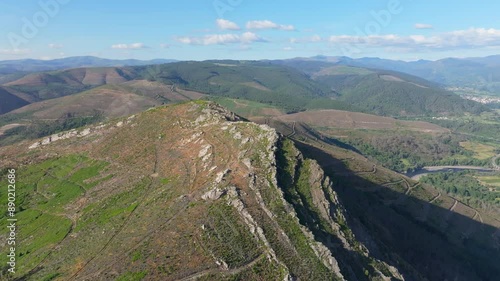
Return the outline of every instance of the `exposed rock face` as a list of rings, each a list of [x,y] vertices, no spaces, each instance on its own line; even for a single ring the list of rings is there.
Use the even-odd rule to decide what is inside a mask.
[[[393,279],[405,280],[396,268],[370,256],[368,250],[356,238],[347,224],[346,211],[333,188],[330,180],[316,161],[304,158],[289,140],[282,140],[277,153],[279,172],[277,176],[278,182],[284,193],[284,198],[286,197],[301,219],[303,233],[313,241],[311,245],[317,256],[321,258],[324,264],[338,276],[347,280],[359,280],[365,278],[360,272],[360,268],[369,268],[378,273],[380,278],[389,280]],[[379,268],[391,273],[387,276],[382,273]],[[370,264],[366,264],[366,260],[371,260]]]

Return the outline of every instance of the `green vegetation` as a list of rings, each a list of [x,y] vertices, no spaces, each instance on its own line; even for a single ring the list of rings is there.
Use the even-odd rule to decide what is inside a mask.
[[[104,119],[102,112],[94,111],[91,115],[85,116],[79,116],[73,113],[68,113],[55,120],[35,120],[29,125],[16,127],[6,131],[0,138],[0,145],[8,145],[14,143],[19,140],[28,139],[35,139],[47,136],[61,132],[82,127],[88,125],[96,123]]]
[[[115,280],[118,281],[139,281],[143,280],[144,276],[145,278],[147,274],[147,271],[141,271],[139,272],[128,272],[121,275]]]
[[[366,75],[371,74],[376,72],[374,71],[363,68],[349,66],[343,65],[338,65],[331,67],[327,67],[316,73],[317,76],[332,75]]]
[[[42,281],[50,281],[54,280],[61,275],[58,273],[52,273],[50,274],[42,279],[44,280]]]
[[[462,133],[467,135],[471,135],[475,136],[479,138],[493,139],[498,140],[498,136],[500,135],[500,117],[497,122],[493,123],[476,120],[472,119],[463,119],[441,120],[430,120],[428,121],[446,128],[448,128],[458,133]]]
[[[480,182],[484,185],[490,186],[496,188],[500,188],[500,175],[492,175],[494,176],[486,175],[478,175],[477,178]]]
[[[68,204],[80,196],[87,190],[95,186],[101,180],[97,177],[105,168],[108,163],[94,160],[82,155],[70,155],[60,158],[50,159],[38,164],[32,165],[20,171],[19,176],[23,178],[22,187],[17,194],[18,206],[23,210],[28,210],[34,207],[41,210],[45,210],[50,213],[60,211]],[[3,192],[1,196],[7,196]]]
[[[380,115],[399,116],[430,115],[440,114],[455,115],[460,115],[466,112],[475,113],[479,113],[487,110],[487,108],[476,102],[463,99],[453,93],[440,89],[421,79],[403,74],[378,71],[380,72],[376,73],[363,75],[351,74],[325,75],[317,77],[316,80],[329,86],[341,94],[339,99],[368,112]]]
[[[483,144],[478,142],[467,141],[465,142],[461,142],[460,145],[465,149],[473,152],[474,154],[474,158],[476,158],[482,160],[488,159],[493,157],[497,154],[497,150],[495,146]]]
[[[239,115],[244,117],[259,116],[267,116],[276,115],[282,114],[280,109],[274,106],[262,103],[247,100],[239,99],[234,99],[228,98],[211,96],[209,99],[221,105],[231,111]]]
[[[13,89],[27,94],[38,100],[42,100],[56,98],[74,94],[93,88],[91,86],[67,84],[67,81],[61,81],[59,82],[55,82],[40,86],[27,86],[21,85],[11,86],[9,87]]]
[[[167,84],[174,84],[178,87],[201,92],[214,96],[241,99],[267,104],[288,112],[296,112],[312,108],[316,108],[323,103],[316,100],[325,101],[334,94],[327,86],[316,82],[295,69],[263,62],[243,61],[206,61],[204,62],[184,62],[145,67],[135,67],[143,78],[152,81],[157,81]],[[341,102],[330,100],[324,104],[327,108],[347,108],[348,106]]]
[[[65,215],[67,207],[71,205],[88,190],[92,188],[100,181],[99,176],[108,165],[104,162],[93,160],[83,155],[70,155],[64,157],[51,159],[19,169],[17,174],[18,180],[16,190],[17,218],[19,222],[18,240],[19,244],[17,251],[19,256],[18,261],[19,266],[18,270],[19,274],[23,274],[37,266],[44,258],[51,254],[53,250],[68,234],[74,230],[71,218]],[[6,228],[6,213],[2,212],[0,216],[0,227]],[[6,189],[0,189],[0,199],[7,202],[7,194]],[[45,278],[54,278],[58,275],[51,275]],[[2,172],[2,182],[5,176]]]
[[[124,221],[138,206],[138,200],[144,192],[150,181],[146,179],[142,181],[130,191],[117,194],[104,200],[101,204],[89,204],[85,208],[76,228],[75,231],[86,231],[93,228],[108,225],[118,225]]]
[[[421,178],[421,182],[429,184],[451,195],[472,206],[483,208],[500,207],[500,190],[493,189],[483,184],[477,179],[474,177],[474,173],[465,171],[461,172],[453,172],[435,173],[427,175]]]
[[[211,204],[208,211],[209,222],[205,229],[203,236],[204,244],[214,256],[226,262],[229,268],[237,268],[257,258],[260,254],[261,250],[254,238],[250,233],[247,226],[240,220],[238,215],[233,207],[223,202]]]
[[[355,148],[365,155],[371,157],[384,166],[392,170],[400,172],[407,172],[418,169],[425,166],[448,165],[464,165],[485,166],[489,164],[489,159],[481,158],[476,158],[474,152],[467,150],[461,146],[461,142],[466,138],[452,134],[444,134],[436,135],[419,133],[408,131],[399,131],[393,132],[385,130],[362,130],[352,131],[342,130],[342,134],[348,135],[348,137],[342,139],[343,142]]]

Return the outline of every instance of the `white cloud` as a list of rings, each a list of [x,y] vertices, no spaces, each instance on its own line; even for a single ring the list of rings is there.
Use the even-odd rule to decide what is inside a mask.
[[[64,47],[62,44],[50,43],[52,44],[48,44],[48,47],[52,49],[60,49]]]
[[[170,44],[169,44],[164,43],[160,44],[160,47],[164,49],[170,48]]]
[[[222,19],[217,19],[216,22],[217,25],[220,29],[225,30],[240,30],[240,27],[235,23],[228,20]]]
[[[246,27],[248,29],[277,29],[281,30],[292,31],[296,28],[292,25],[280,25],[268,20],[261,20],[259,21],[251,21],[247,22]]]
[[[294,49],[291,47],[284,47],[283,50],[286,51],[291,51]]]
[[[315,35],[307,37],[301,38],[290,38],[289,41],[291,44],[300,43],[315,43],[323,41],[323,38],[320,36],[316,34]]]
[[[434,28],[433,25],[430,24],[416,23],[414,27],[417,29],[432,29]]]
[[[144,49],[149,48],[143,43],[133,43],[131,44],[116,44],[111,46],[112,49],[128,49],[133,50]]]
[[[244,44],[248,44],[254,42],[264,42],[266,41],[254,33],[250,32],[246,32],[241,34],[233,34],[229,33],[225,34],[214,34],[208,35],[201,37],[180,37],[176,38],[177,41],[184,44],[197,45],[222,45],[240,43]]]
[[[313,42],[318,42],[322,41],[322,38],[318,35],[314,35],[310,37],[310,41]]]
[[[500,30],[491,28],[490,29],[480,28],[469,28],[471,29],[453,31],[429,36],[419,35],[401,36],[392,34],[386,35],[353,36],[349,35],[337,35],[329,37],[329,42],[336,44],[353,44],[358,46],[375,47],[395,47],[406,48],[416,50],[421,50],[422,48],[431,49],[448,49],[475,48],[496,46],[500,46]]]
[[[32,51],[29,49],[19,49],[15,48],[17,49],[0,49],[0,54],[9,55],[25,55],[30,53]]]

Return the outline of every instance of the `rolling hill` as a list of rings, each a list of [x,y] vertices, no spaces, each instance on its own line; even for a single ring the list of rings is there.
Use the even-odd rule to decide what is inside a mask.
[[[418,115],[461,115],[467,112],[474,114],[489,110],[477,102],[466,100],[451,92],[444,90],[440,84],[428,81],[422,78],[400,72],[357,66],[352,59],[342,57],[336,58],[321,58],[282,60],[272,61],[272,63],[299,69],[316,81],[329,86],[335,92],[339,94],[337,99],[368,113],[393,116]]]
[[[14,94],[6,88],[2,87],[0,87],[0,115],[11,111],[29,104],[29,102],[21,98]]]
[[[344,103],[330,99],[334,94],[328,87],[312,80],[306,75],[292,68],[275,65],[267,62],[249,61],[207,61],[203,62],[181,62],[156,66],[136,67],[136,71],[141,74],[142,78],[167,84],[174,84],[178,87],[197,91],[216,96],[234,98],[239,98],[269,104],[281,108],[289,112],[298,111],[316,107],[325,108],[348,108],[349,106]]]
[[[39,100],[43,100],[55,98],[73,94],[95,87],[108,84],[119,84],[131,80],[137,76],[131,69],[125,68],[113,68],[80,68],[68,70],[51,72],[46,72],[30,74],[17,80],[4,84],[6,86],[28,94]]]
[[[466,100],[451,92],[441,89],[432,87],[425,83],[408,79],[392,73],[388,73],[380,72],[368,74],[343,74],[323,75],[316,77],[317,80],[328,85],[341,94],[339,99],[350,104],[354,104],[363,109],[369,112],[380,115],[402,116],[423,115],[460,115],[466,113],[477,114],[487,110],[484,106],[476,102]]]
[[[313,61],[226,61],[181,62],[157,65],[126,67],[82,68],[58,71],[34,73],[4,84],[4,86],[26,94],[37,100],[45,100],[79,93],[102,85],[123,83],[134,80],[145,80],[173,86],[177,89],[204,93],[209,96],[225,98],[242,99],[269,105],[290,113],[313,109],[336,109],[396,116],[433,115],[458,115],[466,113],[479,113],[488,109],[475,102],[468,101],[440,88],[435,84],[413,76],[395,72],[335,65],[329,63]]]

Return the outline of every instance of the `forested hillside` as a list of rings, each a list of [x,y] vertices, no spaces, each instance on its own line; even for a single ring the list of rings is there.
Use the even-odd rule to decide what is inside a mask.
[[[344,109],[351,108],[344,103],[330,99],[335,93],[330,88],[323,84],[313,81],[306,75],[292,68],[274,65],[265,62],[243,61],[207,61],[205,62],[184,62],[135,68],[143,78],[152,81],[159,81],[166,84],[174,84],[178,87],[199,91],[211,95],[245,99],[273,105],[282,108],[288,112],[300,111],[310,108],[333,108]]]
[[[484,106],[476,102],[463,99],[451,92],[424,84],[414,82],[410,80],[405,80],[390,73],[377,72],[364,75],[343,74],[335,75],[326,75],[317,77],[316,80],[328,85],[341,94],[340,100],[344,101],[350,104],[355,104],[359,107],[369,112],[381,115],[401,116],[422,115],[460,115],[466,112],[476,114],[486,110]]]

